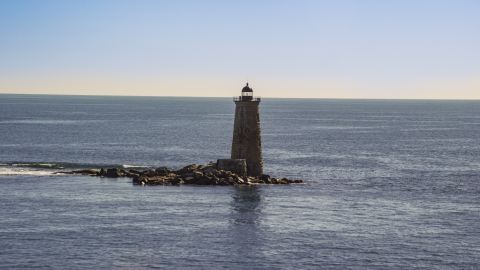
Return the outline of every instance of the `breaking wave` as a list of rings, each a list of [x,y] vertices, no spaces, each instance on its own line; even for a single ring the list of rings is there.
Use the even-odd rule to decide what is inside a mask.
[[[147,169],[152,168],[155,166],[143,165],[112,164],[96,164],[74,163],[60,163],[38,162],[6,162],[0,163],[0,176],[5,175],[47,175],[62,170],[89,169],[111,168],[136,169]]]

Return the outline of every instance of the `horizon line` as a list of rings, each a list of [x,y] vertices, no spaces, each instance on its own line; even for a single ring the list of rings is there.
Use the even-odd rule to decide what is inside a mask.
[[[45,96],[74,96],[97,97],[161,97],[184,98],[233,98],[238,96],[178,96],[144,95],[125,95],[91,94],[63,94],[41,93],[0,93],[0,95],[22,95]],[[459,99],[443,98],[342,98],[340,97],[336,98],[328,97],[321,98],[323,97],[280,97],[260,96],[261,98],[276,99],[308,99],[343,100],[407,100],[430,101],[480,101],[480,99],[465,99],[457,98]]]

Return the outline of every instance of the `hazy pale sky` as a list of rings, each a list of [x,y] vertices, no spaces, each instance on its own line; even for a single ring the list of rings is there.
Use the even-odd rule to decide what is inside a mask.
[[[179,96],[233,96],[239,94],[247,79],[252,87],[255,95],[266,97],[358,98],[393,98],[480,99],[480,0],[441,0],[317,1],[199,1],[26,1],[0,0],[0,93],[18,93]]]

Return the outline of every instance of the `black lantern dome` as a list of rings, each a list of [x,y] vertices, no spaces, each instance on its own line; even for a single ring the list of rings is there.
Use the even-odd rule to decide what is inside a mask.
[[[245,87],[242,89],[242,93],[241,100],[244,101],[251,101],[253,98],[253,92],[252,88],[248,87],[248,82]]]

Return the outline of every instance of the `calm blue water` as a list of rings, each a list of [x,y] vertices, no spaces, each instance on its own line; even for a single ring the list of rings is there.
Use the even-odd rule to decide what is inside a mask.
[[[480,101],[426,101],[263,99],[260,106],[265,172],[271,175],[306,180],[304,185],[245,187],[133,186],[128,178],[111,179],[80,176],[51,175],[52,171],[63,169],[114,167],[163,167],[178,168],[191,163],[202,164],[229,157],[233,127],[234,102],[228,98],[107,97],[70,96],[0,95],[0,246],[0,269],[101,269],[199,269],[224,268],[235,269],[480,269]]]

